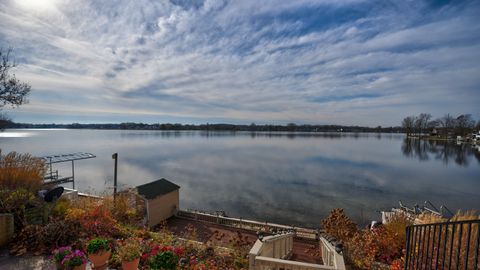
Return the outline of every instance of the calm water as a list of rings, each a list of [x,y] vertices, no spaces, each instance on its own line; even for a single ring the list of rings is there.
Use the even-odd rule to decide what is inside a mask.
[[[98,158],[76,162],[76,188],[85,191],[105,192],[112,190],[113,168],[112,152],[119,152],[119,184],[131,187],[164,177],[180,185],[181,208],[201,209],[208,211],[222,210],[233,216],[291,224],[301,224],[307,226],[318,226],[320,221],[332,208],[339,207],[346,209],[347,213],[360,223],[379,218],[377,211],[398,205],[398,200],[412,204],[429,200],[436,204],[445,204],[451,209],[480,209],[480,151],[468,145],[461,146],[408,141],[400,134],[339,134],[241,133],[219,132],[213,133],[186,131],[177,132],[151,131],[48,130],[11,130],[0,133],[0,147],[4,153],[9,151],[28,152],[39,156],[83,151],[94,153]],[[57,168],[62,173],[68,176],[70,165]]]

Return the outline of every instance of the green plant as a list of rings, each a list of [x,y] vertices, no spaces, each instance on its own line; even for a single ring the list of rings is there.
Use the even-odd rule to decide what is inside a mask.
[[[0,188],[0,212],[8,213],[12,213],[14,216],[16,230],[21,230],[27,223],[25,216],[25,209],[27,204],[35,204],[35,196],[32,192],[25,188],[19,188],[16,190],[4,189]]]
[[[95,254],[100,252],[101,251],[106,251],[110,250],[109,242],[107,239],[101,238],[95,238],[91,240],[90,240],[87,245],[87,253],[90,254]]]
[[[175,269],[179,259],[177,255],[176,255],[171,251],[165,251],[163,252],[159,252],[155,255],[151,257],[148,264],[151,270],[152,269],[173,270]]]
[[[67,247],[61,247],[57,249],[56,249],[52,252],[54,261],[58,263],[61,263],[66,256],[72,253],[72,250],[70,246],[65,246]]]
[[[141,257],[142,253],[142,244],[141,239],[133,238],[129,238],[123,241],[119,241],[119,243],[117,251],[119,256],[122,261],[126,261],[128,262],[132,261]]]
[[[64,218],[67,212],[67,211],[71,206],[70,200],[66,198],[61,198],[57,200],[53,209],[52,210],[52,215],[58,217]]]

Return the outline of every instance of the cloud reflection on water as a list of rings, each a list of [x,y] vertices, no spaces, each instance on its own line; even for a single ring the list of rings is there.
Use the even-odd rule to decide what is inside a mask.
[[[307,134],[228,132],[195,132],[69,130],[65,131],[37,131],[39,135],[23,139],[0,140],[0,147],[4,152],[13,150],[41,155],[82,151],[96,153],[97,159],[76,162],[77,187],[82,190],[111,191],[113,168],[112,153],[119,152],[119,185],[132,187],[162,177],[172,180],[181,186],[181,207],[200,209],[208,211],[225,210],[228,215],[283,223],[317,226],[322,218],[333,208],[342,207],[360,223],[380,217],[375,211],[392,207],[400,200],[410,203],[421,203],[426,199],[438,204],[445,204],[450,208],[478,208],[480,188],[478,180],[480,168],[474,158],[478,160],[478,152],[443,144],[415,145],[403,140],[403,135],[389,134],[311,133]],[[444,156],[456,162],[446,164]]]

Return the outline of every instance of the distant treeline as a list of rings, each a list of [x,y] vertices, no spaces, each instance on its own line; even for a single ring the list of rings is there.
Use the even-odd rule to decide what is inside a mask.
[[[480,121],[476,122],[475,121],[470,114],[463,114],[456,117],[449,114],[447,114],[440,118],[432,119],[432,115],[428,113],[422,113],[417,116],[409,116],[404,118],[402,122],[402,128],[407,135],[421,136],[428,135],[448,138],[456,136],[466,136],[480,130]]]
[[[4,128],[56,128],[79,129],[110,129],[133,130],[190,130],[223,131],[248,131],[271,132],[283,131],[292,132],[373,132],[396,133],[404,132],[402,127],[371,127],[353,126],[331,125],[299,125],[292,123],[285,125],[257,125],[253,123],[249,125],[219,124],[201,124],[197,125],[189,124],[170,123],[158,124],[137,123],[129,122],[117,124],[81,124],[77,123],[69,124],[40,124],[18,123],[9,122]]]

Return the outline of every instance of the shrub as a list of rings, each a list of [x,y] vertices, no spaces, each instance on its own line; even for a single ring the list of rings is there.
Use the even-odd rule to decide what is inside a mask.
[[[401,260],[406,241],[406,226],[410,225],[411,223],[407,217],[403,215],[397,215],[387,224],[375,228],[358,231],[353,238],[346,242],[346,257],[355,267],[362,269],[370,269],[374,262],[378,262],[389,265],[396,264]]]
[[[15,235],[10,248],[10,252],[15,255],[22,255],[29,251],[34,252],[35,256],[41,254],[44,250],[42,239],[43,235],[43,227],[36,225],[26,225],[20,232]]]
[[[45,165],[42,159],[34,157],[29,154],[19,154],[15,152],[11,152],[5,155],[2,154],[0,149],[0,189],[7,190],[13,190],[22,188],[35,193],[39,190],[42,185],[45,171]]]
[[[343,209],[338,208],[332,210],[330,214],[322,221],[322,227],[328,235],[332,236],[339,240],[344,244],[348,241],[358,232],[357,225],[345,214]]]
[[[94,254],[98,253],[102,251],[106,251],[110,250],[109,240],[102,238],[95,238],[91,240],[90,240],[87,245],[87,253],[90,254]]]
[[[350,240],[345,243],[345,255],[348,262],[353,264],[356,268],[363,269],[371,269],[372,264],[374,260],[380,249],[375,239],[375,235],[368,230],[361,230],[356,233]]]
[[[159,252],[156,254],[150,257],[148,265],[149,265],[150,269],[159,269],[172,270],[176,269],[176,266],[178,261],[178,257],[171,251],[167,251],[163,252]]]
[[[179,247],[167,246],[161,246],[151,243],[146,247],[146,253],[142,257],[149,269],[158,269],[171,270],[175,269],[179,261],[179,257],[184,253],[184,249]]]
[[[129,191],[124,191],[116,196],[115,200],[111,197],[107,197],[102,203],[112,212],[112,217],[123,224],[135,226],[138,226],[142,224],[144,216],[144,205],[142,202],[141,207],[135,203],[138,195],[134,193]]]
[[[142,246],[141,239],[133,238],[129,238],[121,242],[120,240],[118,243],[118,247],[117,251],[119,256],[122,261],[126,261],[128,262],[132,261],[141,257],[142,253]]]
[[[52,219],[49,223],[43,226],[35,225],[27,225],[18,233],[15,236],[10,249],[11,253],[18,255],[22,255],[29,251],[35,254],[48,254],[51,250],[61,246],[68,246],[76,242],[79,237],[78,229],[80,224],[71,221],[55,219]]]
[[[56,217],[64,218],[66,215],[68,210],[71,206],[70,200],[66,198],[61,198],[57,200],[53,209],[52,210],[52,215]]]
[[[67,220],[75,221],[79,222],[83,230],[91,235],[102,237],[113,237],[118,236],[119,232],[118,225],[117,221],[113,218],[111,213],[108,208],[100,204],[95,206],[89,207],[85,209],[74,208],[67,211],[66,216]]]
[[[51,219],[49,223],[48,223],[42,227],[42,242],[45,247],[50,250],[55,247],[64,246],[70,245],[76,242],[79,237],[82,236],[79,223],[75,221],[71,221],[59,219]]]
[[[20,188],[16,190],[0,189],[0,212],[7,213],[12,213],[14,216],[15,226],[17,230],[21,230],[26,224],[25,211],[26,205],[34,204],[35,200],[34,194],[30,191],[24,188]]]

